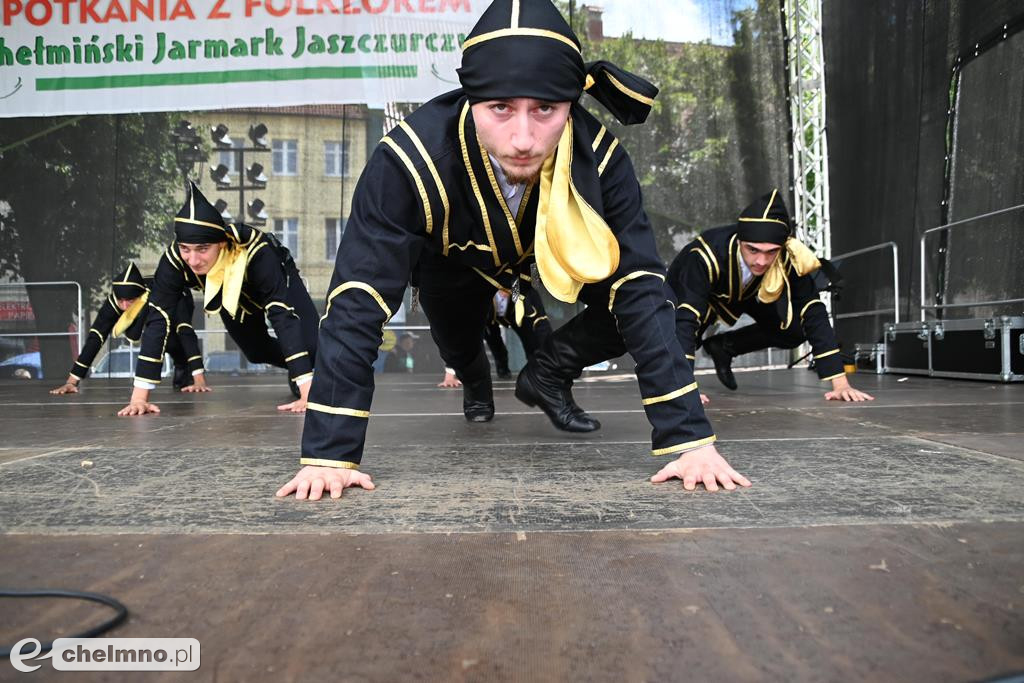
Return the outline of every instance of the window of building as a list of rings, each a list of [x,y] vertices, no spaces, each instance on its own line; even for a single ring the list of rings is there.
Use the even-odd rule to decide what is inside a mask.
[[[298,241],[298,218],[285,218],[283,219],[274,219],[273,224],[273,232],[283,245],[288,248],[294,259],[299,260]]]
[[[335,261],[337,252],[345,229],[346,219],[329,218],[325,220],[325,259],[332,262]]]
[[[218,164],[224,164],[228,169],[228,176],[236,175],[239,171],[237,163],[239,155],[235,152],[227,149],[219,149],[218,154]],[[233,148],[241,148],[245,146],[244,141],[238,137],[232,138]]]
[[[336,141],[325,141],[324,145],[325,167],[325,175],[334,177],[347,176],[349,167],[348,150],[348,143]]]
[[[298,140],[279,140],[275,139],[272,143],[273,171],[274,175],[298,175]]]

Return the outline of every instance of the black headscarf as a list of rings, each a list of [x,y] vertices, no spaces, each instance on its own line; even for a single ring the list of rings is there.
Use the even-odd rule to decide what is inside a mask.
[[[112,278],[112,289],[114,297],[118,299],[135,299],[139,297],[148,290],[144,279],[138,267],[131,261],[125,269],[115,274]]]
[[[462,67],[458,69],[460,81],[470,103],[499,99],[526,97],[552,102],[575,102],[585,89],[624,124],[641,123],[646,120],[659,89],[647,81],[604,61],[584,64],[579,40],[550,0],[494,0],[471,31],[463,45]]]
[[[788,238],[792,236],[792,225],[783,199],[777,189],[762,196],[742,211],[738,220],[738,228],[737,233],[740,240],[748,242],[784,245]]]

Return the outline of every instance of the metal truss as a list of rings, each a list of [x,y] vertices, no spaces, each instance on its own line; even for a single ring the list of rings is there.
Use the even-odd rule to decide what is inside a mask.
[[[829,257],[831,253],[829,202],[828,153],[826,134],[826,102],[822,29],[822,0],[781,0],[788,72],[792,141],[794,216],[797,226],[797,236],[819,256]]]

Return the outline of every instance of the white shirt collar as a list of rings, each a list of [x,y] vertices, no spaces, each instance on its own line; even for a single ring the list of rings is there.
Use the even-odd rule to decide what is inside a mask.
[[[508,182],[506,176],[497,159],[492,154],[488,153],[495,175],[497,182],[508,207],[513,216],[517,216],[520,205],[525,192],[526,183],[513,184]]]

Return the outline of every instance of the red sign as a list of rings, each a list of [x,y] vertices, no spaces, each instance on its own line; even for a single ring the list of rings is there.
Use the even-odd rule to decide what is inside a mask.
[[[35,319],[33,310],[30,304],[26,302],[0,302],[0,321],[34,321]]]

